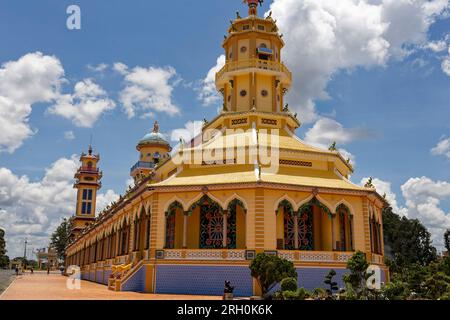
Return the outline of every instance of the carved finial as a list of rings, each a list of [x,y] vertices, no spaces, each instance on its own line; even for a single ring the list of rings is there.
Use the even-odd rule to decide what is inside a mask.
[[[153,127],[153,133],[158,133],[159,131],[159,125],[157,121],[155,121]]]
[[[249,15],[257,15],[257,11],[258,3],[261,7],[264,1],[265,0],[244,0],[243,2],[247,4],[248,4],[249,8]]]
[[[90,143],[88,150],[88,154],[91,155],[92,155],[93,149],[91,144]]]
[[[239,11],[236,12],[237,19],[241,19],[241,17]]]
[[[284,112],[289,112],[289,104],[286,104],[283,109]]]

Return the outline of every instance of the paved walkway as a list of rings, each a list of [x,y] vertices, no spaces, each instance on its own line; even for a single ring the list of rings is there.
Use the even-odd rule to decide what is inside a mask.
[[[81,290],[69,290],[66,286],[66,282],[68,278],[55,273],[48,275],[44,272],[35,272],[33,275],[29,274],[18,276],[0,297],[0,300],[220,300],[222,297],[204,296],[165,295],[145,294],[130,292],[115,292],[108,290],[106,286],[87,281],[81,281]]]

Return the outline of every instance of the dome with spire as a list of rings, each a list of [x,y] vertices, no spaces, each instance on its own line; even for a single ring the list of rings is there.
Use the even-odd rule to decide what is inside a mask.
[[[165,138],[163,134],[159,132],[159,127],[158,122],[155,121],[152,132],[146,134],[138,143],[138,149],[143,146],[150,145],[159,145],[166,146],[170,148],[170,144]]]

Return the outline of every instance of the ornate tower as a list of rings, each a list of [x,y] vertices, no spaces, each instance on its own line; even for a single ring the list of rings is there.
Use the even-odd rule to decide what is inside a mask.
[[[155,121],[152,132],[145,135],[138,143],[136,147],[140,154],[140,160],[131,168],[130,173],[135,182],[139,181],[148,176],[152,173],[157,165],[169,159],[170,157],[171,146],[165,139],[163,135],[159,131],[159,124]]]
[[[72,236],[77,236],[81,231],[83,229],[95,220],[96,200],[97,190],[101,188],[101,183],[102,173],[97,166],[100,159],[99,155],[93,155],[93,151],[91,146],[89,145],[88,154],[82,153],[80,158],[81,166],[77,171],[74,177],[76,180],[74,187],[78,190],[77,195],[76,213],[73,222]]]
[[[283,97],[291,86],[292,76],[290,72],[281,61],[281,49],[285,46],[275,21],[270,15],[266,18],[257,17],[258,3],[262,4],[263,0],[245,0],[249,7],[249,16],[243,19],[238,12],[236,20],[232,21],[223,45],[226,55],[226,66],[216,74],[216,87],[222,94],[224,98],[224,112],[235,112],[249,111],[278,112],[283,112]]]

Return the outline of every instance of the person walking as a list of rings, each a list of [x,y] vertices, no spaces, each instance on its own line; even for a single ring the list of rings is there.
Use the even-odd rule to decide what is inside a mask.
[[[20,275],[19,274],[19,269],[16,265],[15,270],[16,276]]]

